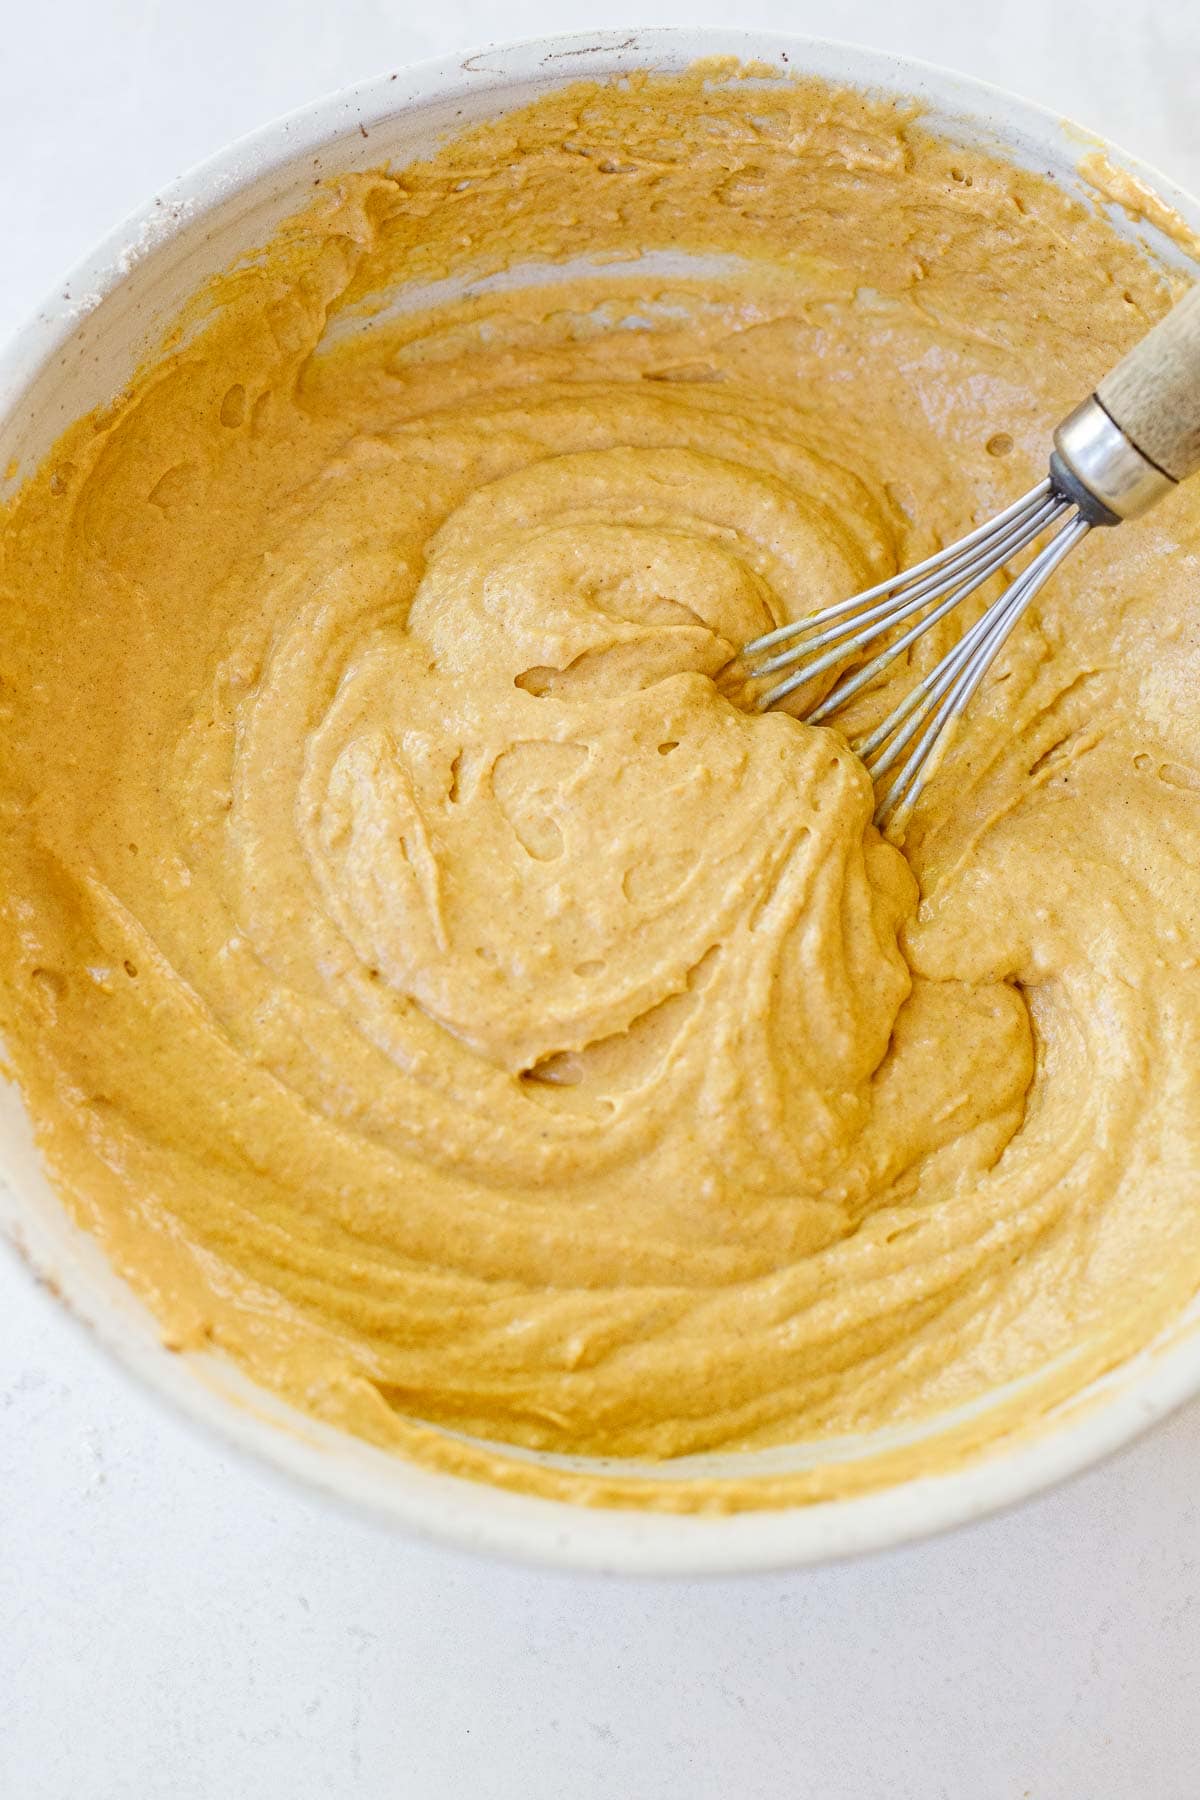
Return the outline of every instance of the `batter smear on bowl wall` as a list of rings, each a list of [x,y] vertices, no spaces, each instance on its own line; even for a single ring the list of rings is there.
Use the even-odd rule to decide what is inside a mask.
[[[5,1044],[57,1188],[183,1350],[212,1345],[300,1407],[411,1458],[517,1488],[595,1503],[689,1510],[779,1506],[862,1491],[982,1454],[1148,1342],[1200,1282],[1200,707],[1200,503],[1183,489],[1137,528],[1082,546],[1011,642],[927,788],[901,853],[874,830],[870,782],[838,733],[752,710],[727,668],[741,643],[909,565],[1010,501],[1043,472],[1050,428],[1170,304],[1162,272],[1048,180],[933,136],[913,110],[807,80],[772,86],[702,65],[686,76],[570,86],[451,142],[430,162],[328,182],[262,252],[209,286],[123,394],[70,430],[0,518],[0,967]],[[679,1478],[668,1458],[804,1442],[809,1466]],[[971,621],[966,607],[838,721],[860,731]],[[924,1420],[930,1428],[847,1462],[820,1444]]]

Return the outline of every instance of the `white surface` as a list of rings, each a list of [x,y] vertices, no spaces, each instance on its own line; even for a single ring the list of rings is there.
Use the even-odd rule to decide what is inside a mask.
[[[1194,1408],[1115,1463],[1059,1495],[943,1542],[819,1574],[700,1586],[597,1582],[498,1569],[415,1548],[329,1514],[188,1436],[121,1383],[7,1262],[0,1262],[0,1792],[17,1800],[219,1800],[462,1795],[597,1798],[812,1795],[821,1800],[1191,1800],[1200,1789],[1195,1673],[1200,1651],[1200,1578],[1191,1473],[1200,1463],[1200,1413]],[[179,168],[271,114],[357,75],[480,39],[620,20],[594,6],[444,4],[436,20],[408,26],[375,3],[234,5],[228,0],[159,15],[148,2],[63,0],[54,9],[7,8],[0,72],[0,221],[5,244],[0,330],[10,327],[102,229]],[[838,10],[760,4],[754,23],[852,37],[959,65],[1073,114],[1200,189],[1200,17],[1189,7],[1017,3],[977,12],[910,0],[906,25],[897,7],[861,2]],[[717,9],[643,7],[644,22],[726,22]]]

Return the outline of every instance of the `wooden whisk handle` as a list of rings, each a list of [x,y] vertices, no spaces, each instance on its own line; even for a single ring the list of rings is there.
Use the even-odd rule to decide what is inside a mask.
[[[1193,288],[1100,382],[1095,395],[1107,414],[1144,457],[1177,482],[1200,470],[1200,286]]]

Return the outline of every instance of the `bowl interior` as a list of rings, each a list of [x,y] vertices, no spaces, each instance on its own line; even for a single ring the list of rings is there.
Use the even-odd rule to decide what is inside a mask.
[[[981,84],[880,54],[766,34],[668,31],[543,41],[430,65],[356,88],[268,128],[172,186],[110,238],[0,360],[0,465],[9,491],[36,467],[66,425],[114,395],[199,285],[267,241],[278,222],[307,203],[315,178],[425,157],[457,130],[527,103],[548,87],[581,77],[615,78],[632,69],[680,69],[702,54],[754,59],[784,71],[814,73],[874,92],[919,97],[927,124],[955,141],[988,147],[1081,193],[1087,190],[1078,165],[1098,140]],[[1195,1308],[1160,1345],[1072,1401],[1039,1439],[955,1472],[856,1498],[777,1513],[712,1518],[597,1511],[496,1490],[415,1467],[290,1410],[213,1356],[174,1356],[163,1349],[154,1321],[109,1267],[96,1243],[70,1223],[41,1169],[16,1089],[0,1085],[0,1225],[25,1259],[101,1342],[177,1407],[269,1461],[406,1527],[469,1545],[578,1566],[650,1570],[738,1569],[796,1564],[911,1537],[997,1507],[1092,1461],[1200,1386],[1200,1351],[1194,1343]],[[879,1433],[866,1442],[796,1446],[756,1454],[686,1459],[673,1469],[681,1477],[797,1467],[881,1448]],[[1150,225],[1121,215],[1115,224],[1167,264],[1183,263],[1183,252]],[[1110,158],[1151,182],[1190,223],[1200,227],[1200,205],[1107,146]],[[946,1426],[944,1419],[894,1437],[902,1442]]]

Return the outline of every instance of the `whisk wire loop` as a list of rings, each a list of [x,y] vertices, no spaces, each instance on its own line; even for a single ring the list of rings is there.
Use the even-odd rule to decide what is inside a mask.
[[[827,720],[910,649],[912,645],[1045,532],[1056,534],[977,619],[954,646],[868,735],[852,744],[876,782],[910,752],[876,810],[876,823],[898,825],[915,803],[944,745],[944,733],[967,706],[1015,625],[1051,573],[1091,527],[1072,500],[1048,477],[988,522],[914,566],[862,592],[758,638],[745,646],[741,658],[751,679],[761,679],[787,669],[789,674],[756,699],[758,710],[770,708],[802,686],[880,640],[890,640],[862,666],[849,669],[804,716],[810,724]],[[911,620],[898,637],[891,634]]]
[[[1088,521],[1076,516],[982,616],[955,651],[967,651],[949,668],[950,658],[944,659],[945,676],[926,697],[928,704],[917,711],[916,728],[929,716],[925,731],[876,809],[876,824],[900,824],[914,806],[947,740],[942,736],[966,708],[1030,602],[1070,551],[1092,528]],[[901,742],[897,738],[876,761],[868,752],[864,759],[874,780],[890,768],[908,741]],[[890,735],[887,728],[894,714],[871,736]]]
[[[814,625],[854,610],[942,566],[959,553],[968,551],[1028,510],[1051,491],[1051,483],[1048,477],[1003,511],[962,538],[934,553],[923,561],[884,580],[867,590],[826,608],[806,620],[789,622],[747,643],[742,650],[743,657],[752,658]]]

